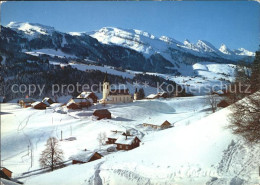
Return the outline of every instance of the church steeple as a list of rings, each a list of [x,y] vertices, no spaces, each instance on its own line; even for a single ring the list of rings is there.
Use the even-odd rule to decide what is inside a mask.
[[[107,77],[107,73],[106,71],[105,77],[103,82],[106,83],[104,82],[108,82]]]

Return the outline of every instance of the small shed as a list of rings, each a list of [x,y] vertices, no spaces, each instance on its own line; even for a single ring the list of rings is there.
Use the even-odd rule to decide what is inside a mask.
[[[171,123],[166,120],[162,123],[152,123],[154,124],[147,123],[143,123],[143,126],[146,127],[150,127],[154,129],[163,129],[170,128],[171,127]]]
[[[117,150],[129,150],[133,149],[137,147],[139,147],[141,140],[136,136],[132,136],[125,134],[121,136],[116,140],[115,144],[117,145]]]
[[[163,124],[161,124],[160,128],[163,129],[171,127],[171,123],[166,120],[166,121],[163,122]]]
[[[37,102],[32,103],[31,106],[35,109],[40,109],[41,110],[46,109],[47,105],[45,103],[37,101]]]
[[[10,179],[12,176],[12,174],[13,172],[4,167],[1,167],[2,174],[3,172],[4,174],[5,175],[1,174],[2,177],[2,175],[5,176],[6,176]],[[3,178],[4,178],[5,177],[3,177]]]
[[[111,119],[111,113],[106,109],[98,109],[100,110],[95,110],[93,114],[94,117],[95,115],[98,119],[98,120],[106,118],[109,119]]]
[[[96,160],[101,159],[103,156],[97,152],[89,151],[84,151],[76,155],[70,157],[71,161],[72,159],[72,164],[79,164],[86,163]]]

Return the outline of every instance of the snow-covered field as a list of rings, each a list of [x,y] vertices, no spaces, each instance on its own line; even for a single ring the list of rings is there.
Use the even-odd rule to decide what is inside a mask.
[[[234,136],[224,127],[228,124],[227,117],[229,110],[224,109],[210,115],[209,107],[205,102],[205,96],[192,97],[157,100],[144,100],[126,104],[105,105],[112,114],[112,119],[96,121],[92,116],[93,109],[103,108],[103,105],[96,105],[87,110],[65,112],[65,114],[60,113],[59,105],[54,105],[46,110],[35,110],[31,108],[22,109],[13,103],[1,104],[2,111],[1,120],[2,125],[1,132],[1,149],[3,165],[13,171],[16,177],[21,176],[21,173],[39,168],[38,159],[48,137],[53,136],[59,138],[62,130],[64,139],[73,136],[78,139],[74,141],[61,141],[60,144],[65,154],[65,160],[71,156],[85,149],[92,150],[99,150],[97,138],[98,133],[105,132],[109,135],[111,130],[121,130],[132,129],[142,140],[140,147],[130,151],[120,151],[106,154],[102,159],[81,165],[73,165],[48,173],[19,179],[27,184],[145,184],[216,184],[220,185],[225,184],[259,184],[258,168],[260,164],[259,147],[247,146],[241,139]],[[175,125],[175,127],[160,131],[156,131],[142,127],[142,123],[162,122],[166,120]],[[27,152],[33,148],[33,159],[31,168],[31,155]],[[100,147],[103,151],[109,146]]]
[[[63,58],[67,57],[65,58],[77,58],[76,56],[68,54],[63,52],[59,49],[58,50],[50,49],[40,49],[31,51],[24,52],[30,55],[36,56],[43,55],[43,54],[48,55],[54,57]]]

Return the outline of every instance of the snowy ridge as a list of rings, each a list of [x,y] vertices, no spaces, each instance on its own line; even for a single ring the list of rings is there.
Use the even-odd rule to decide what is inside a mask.
[[[10,28],[15,30],[24,32],[29,38],[33,38],[40,34],[45,35],[51,35],[53,31],[55,31],[54,27],[47,26],[36,23],[32,23],[24,22],[26,23],[20,22],[10,22],[6,27]]]
[[[254,53],[246,50],[239,49],[238,52],[232,52],[231,50],[228,52],[223,48],[219,50],[210,43],[206,41],[200,40],[195,44],[193,44],[186,40],[182,43],[172,38],[166,37],[167,36],[162,36],[158,38],[151,34],[140,30],[132,29],[124,29],[109,27],[104,27],[99,30],[92,32],[86,33],[95,38],[100,42],[106,44],[114,44],[119,45],[130,48],[137,51],[149,56],[155,53],[159,53],[168,52],[168,48],[179,49],[179,50],[184,49],[188,52],[195,52],[196,55],[204,55],[209,56],[226,58],[231,59],[230,54],[234,60],[241,56],[254,56]]]

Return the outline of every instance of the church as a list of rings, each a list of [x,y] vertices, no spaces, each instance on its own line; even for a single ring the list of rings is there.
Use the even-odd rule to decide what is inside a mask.
[[[103,97],[100,101],[100,103],[111,104],[122,103],[126,103],[133,102],[133,100],[131,94],[129,94],[129,90],[126,88],[120,88],[111,89],[109,81],[107,79],[107,74],[106,74],[104,79],[103,86]]]

